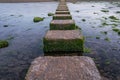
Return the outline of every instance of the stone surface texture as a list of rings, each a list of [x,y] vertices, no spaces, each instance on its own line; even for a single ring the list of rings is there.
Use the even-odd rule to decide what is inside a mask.
[[[88,57],[82,56],[81,57],[79,56],[67,57],[69,56],[61,57],[53,57],[47,56],[49,57],[39,57],[35,59],[32,63],[31,67],[30,67],[28,72],[26,76],[26,80],[101,80],[101,77],[95,65],[95,64],[92,59]]]
[[[70,14],[70,12],[68,11],[56,11],[56,14]]]
[[[50,30],[73,30],[77,28],[75,24],[75,21],[73,20],[52,20],[50,24]]]
[[[53,20],[67,20],[72,19],[72,16],[69,14],[56,14],[53,16]]]
[[[46,39],[53,40],[64,39],[62,40],[67,40],[71,39],[69,40],[74,39],[83,39],[83,37],[79,30],[52,30],[48,31],[45,37]]]

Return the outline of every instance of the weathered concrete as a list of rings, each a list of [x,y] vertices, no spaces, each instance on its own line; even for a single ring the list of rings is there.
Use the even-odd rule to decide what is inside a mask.
[[[69,56],[61,57],[53,57],[47,56],[49,57],[39,57],[35,59],[32,63],[31,67],[30,67],[28,72],[26,76],[26,80],[101,80],[101,77],[95,65],[95,64],[91,58],[83,56],[79,57],[81,56],[67,57]]]
[[[82,52],[83,51],[83,47],[84,39],[80,31],[81,30],[51,30],[47,32],[45,36],[43,41],[44,45],[44,52]]]
[[[70,11],[56,11],[55,15],[56,14],[70,14]]]
[[[58,6],[57,11],[69,11],[68,7],[65,5],[60,5],[62,6]]]
[[[50,24],[50,30],[71,30],[76,29],[75,21],[73,20],[52,20]]]
[[[56,14],[53,16],[53,20],[68,20],[72,19],[72,16],[69,14]]]
[[[59,9],[63,8],[68,9],[67,5],[60,5],[56,8]]]

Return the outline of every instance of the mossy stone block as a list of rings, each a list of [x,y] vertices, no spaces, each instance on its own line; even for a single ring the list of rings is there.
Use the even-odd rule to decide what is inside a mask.
[[[50,24],[50,30],[73,30],[77,28],[75,24],[75,21],[73,20],[52,20]]]
[[[43,40],[44,44],[44,52],[83,52],[83,49],[84,39],[79,30],[50,30],[52,31],[48,31],[44,38],[44,42]]]
[[[70,14],[70,11],[56,11],[56,14]]]
[[[63,20],[72,19],[72,16],[69,14],[56,14],[53,16],[53,20]]]

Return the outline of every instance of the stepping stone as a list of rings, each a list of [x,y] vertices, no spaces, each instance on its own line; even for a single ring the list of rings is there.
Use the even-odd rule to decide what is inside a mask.
[[[43,41],[44,45],[44,52],[83,52],[83,47],[84,39],[82,35],[81,34],[80,30],[51,30],[47,32],[45,36]]]
[[[58,4],[60,5],[66,5],[66,3],[62,3],[64,2],[60,3]]]
[[[75,24],[75,21],[73,20],[52,20],[50,24],[50,30],[73,30],[77,28]]]
[[[58,6],[57,11],[68,11],[69,10],[67,6],[63,5],[64,6]]]
[[[53,16],[53,20],[63,20],[72,19],[72,16],[69,14],[56,14]]]
[[[95,65],[94,61],[89,57],[83,56],[74,56],[72,57],[68,56],[58,57],[47,56],[43,57],[39,57],[34,60],[31,65],[29,69],[25,78],[25,80],[104,80],[101,77],[99,72]]]
[[[70,14],[70,12],[68,11],[56,11],[56,14]]]

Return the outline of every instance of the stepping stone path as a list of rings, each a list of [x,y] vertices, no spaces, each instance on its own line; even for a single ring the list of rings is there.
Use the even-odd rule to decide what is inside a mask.
[[[43,41],[44,43],[44,51],[45,53],[54,52],[76,52],[80,51],[78,52],[83,52],[83,49],[84,39],[80,31],[80,29],[79,31],[75,24],[75,22],[76,21],[72,20],[72,15],[71,17],[70,12],[65,1],[66,0],[62,0],[62,2],[61,0],[56,11],[56,13],[53,17],[53,19],[50,24],[50,31],[47,32],[45,36]]]
[[[99,72],[96,67],[94,62],[91,58],[83,56],[61,56],[55,57],[49,56],[45,56],[43,57],[39,57],[34,60],[31,65],[25,78],[27,80],[102,80]],[[76,51],[80,52],[84,52],[83,51],[84,40],[82,35],[80,31],[76,26],[74,20],[72,20],[72,16],[71,16],[66,4],[65,0],[61,0],[56,12],[56,13],[53,17],[53,19],[50,24],[50,29],[46,34],[43,40],[44,46],[44,52],[47,53],[51,54],[52,52],[53,56],[55,52],[65,52],[69,54],[69,52],[77,53],[76,52]],[[70,18],[67,17],[69,16]]]
[[[83,56],[81,57],[77,56],[71,57],[67,56],[63,57],[52,57],[49,56],[45,57],[39,57],[37,58],[33,61],[31,66],[26,77],[26,80],[102,80],[98,71],[96,67],[95,68],[95,64],[91,58]]]

